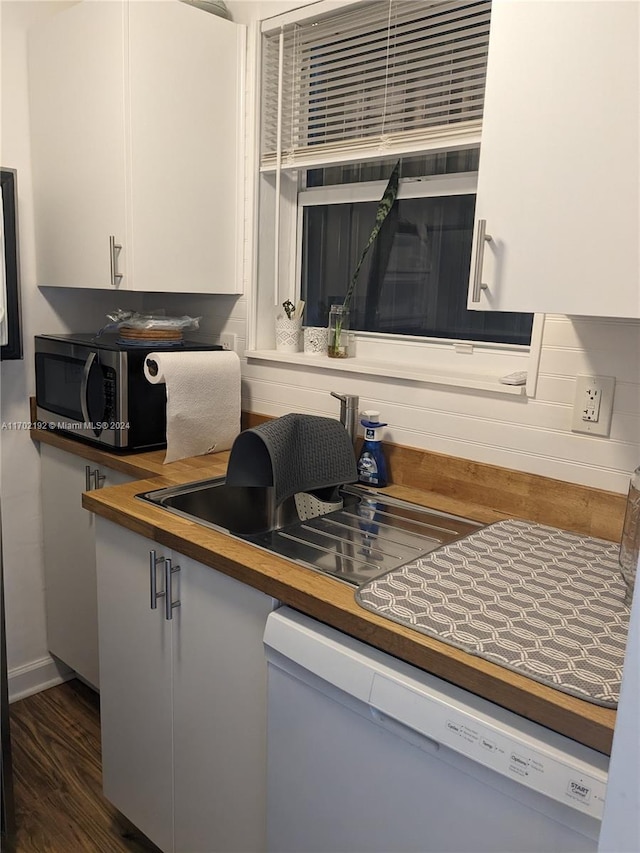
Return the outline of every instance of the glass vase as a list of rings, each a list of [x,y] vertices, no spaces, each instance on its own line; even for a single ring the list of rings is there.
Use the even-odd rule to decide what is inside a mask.
[[[328,331],[328,356],[332,358],[344,358],[348,357],[349,336],[349,308],[341,304],[333,304],[330,309]]]

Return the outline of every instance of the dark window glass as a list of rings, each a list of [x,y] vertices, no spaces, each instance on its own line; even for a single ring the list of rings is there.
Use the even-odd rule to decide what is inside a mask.
[[[350,326],[352,330],[526,345],[530,344],[533,314],[468,311],[466,307],[474,220],[475,194],[438,197],[406,199],[396,201],[360,271],[351,305]],[[330,304],[342,302],[362,249],[367,242],[376,214],[377,202],[332,204],[304,207],[302,298],[306,301],[305,316],[307,325],[326,325]]]

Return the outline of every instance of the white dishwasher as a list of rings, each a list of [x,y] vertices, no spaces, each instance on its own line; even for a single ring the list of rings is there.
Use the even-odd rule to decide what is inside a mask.
[[[269,663],[268,736],[268,850],[274,853],[445,853],[494,853],[596,851],[607,781],[608,757],[426,673],[284,606],[269,615],[264,638]]]

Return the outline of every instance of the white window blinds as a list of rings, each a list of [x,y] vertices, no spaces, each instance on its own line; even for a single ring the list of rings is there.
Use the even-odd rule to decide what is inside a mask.
[[[263,35],[262,169],[296,168],[419,151],[468,146],[479,143],[483,106],[491,5],[490,0],[447,0],[443,2],[416,2],[412,0],[373,0],[318,20],[295,23]]]

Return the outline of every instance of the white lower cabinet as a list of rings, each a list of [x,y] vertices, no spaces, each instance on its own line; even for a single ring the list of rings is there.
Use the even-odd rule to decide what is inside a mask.
[[[266,619],[275,602],[263,593],[99,517],[97,521],[97,562],[100,651],[103,784],[105,796],[162,850],[180,853],[257,853],[265,849],[266,799],[266,665],[262,640]],[[164,597],[166,560],[171,560],[171,601],[175,604],[168,619]],[[155,578],[157,598],[153,597],[152,574]],[[156,551],[155,570],[149,553]]]
[[[48,649],[51,653],[74,670],[92,686],[99,688],[98,637],[95,550],[95,520],[93,514],[83,509],[81,504],[82,492],[95,488],[121,484],[130,480],[128,476],[46,444],[40,444],[41,464],[45,589]]]

